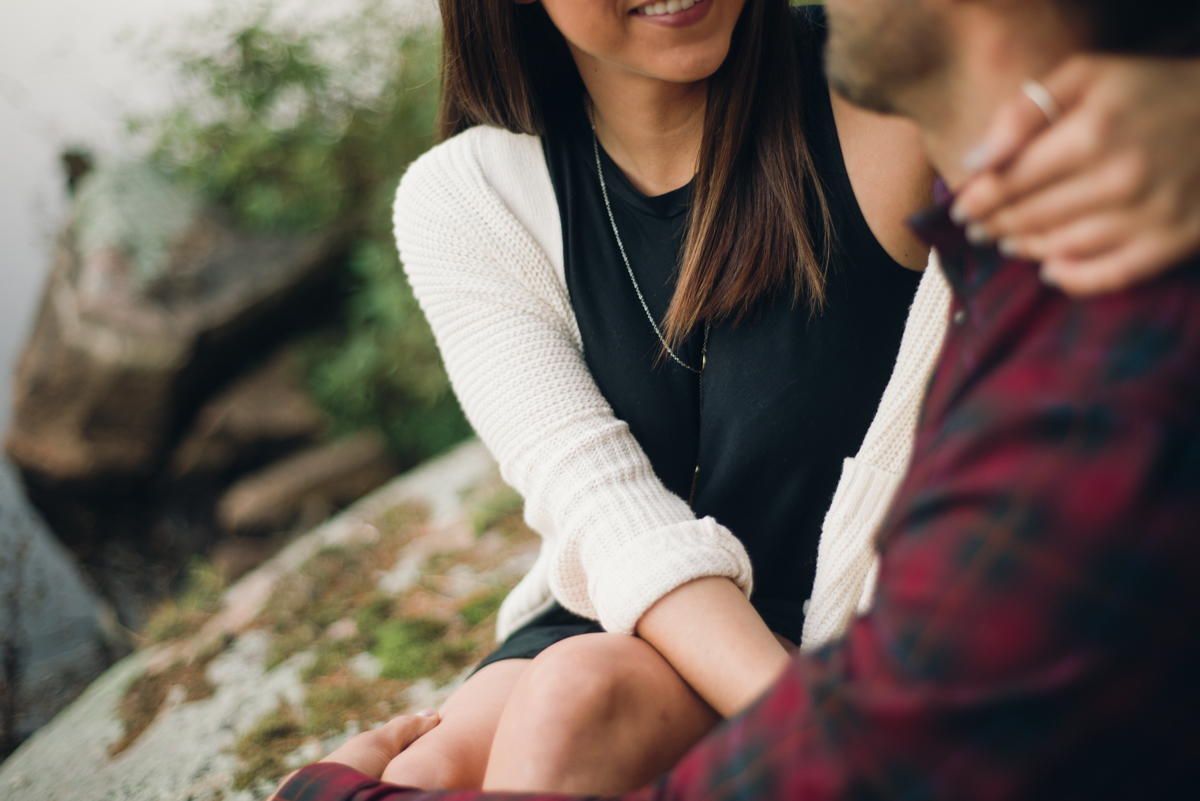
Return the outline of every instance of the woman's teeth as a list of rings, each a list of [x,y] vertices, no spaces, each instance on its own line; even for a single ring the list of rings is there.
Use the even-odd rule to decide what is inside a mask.
[[[698,0],[670,0],[664,2],[660,1],[637,8],[635,12],[650,16],[666,14],[674,14],[692,7]]]

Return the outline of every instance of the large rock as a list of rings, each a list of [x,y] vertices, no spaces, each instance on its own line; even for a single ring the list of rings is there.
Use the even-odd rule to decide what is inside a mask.
[[[326,517],[331,510],[361,497],[384,483],[397,472],[380,433],[371,430],[353,436],[304,450],[241,479],[224,494],[217,506],[217,518],[228,532],[277,532],[293,524],[301,530]]]
[[[221,608],[188,637],[154,645],[119,662],[0,767],[0,798],[10,801],[248,801],[268,797],[275,782],[293,767],[319,759],[354,733],[400,712],[437,706],[491,647],[497,601],[531,567],[538,539],[519,523],[519,499],[500,483],[491,457],[477,440],[393,481],[287,547],[225,591]],[[443,640],[420,641],[418,634],[432,631]]]
[[[15,468],[0,457],[0,757],[5,755],[75,698],[126,649],[116,629],[114,616],[84,583],[70,556],[49,532],[41,518],[26,504]]]
[[[325,433],[329,421],[315,406],[302,385],[296,348],[285,348],[206,401],[195,417],[188,432],[171,455],[167,473],[172,481],[203,476],[219,476],[251,466],[265,464],[298,448],[313,444]]]
[[[13,419],[5,447],[30,477],[48,484],[96,490],[138,483],[160,467],[174,439],[211,387],[219,385],[265,347],[313,316],[314,310],[331,303],[325,287],[344,237],[332,233],[297,236],[246,233],[229,225],[219,215],[145,165],[122,163],[100,168],[81,182],[71,224],[60,241],[35,328],[18,365]]]

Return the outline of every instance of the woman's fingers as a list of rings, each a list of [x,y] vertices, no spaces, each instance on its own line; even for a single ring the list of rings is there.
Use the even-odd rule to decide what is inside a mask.
[[[339,763],[379,779],[389,762],[421,736],[435,727],[440,720],[435,710],[428,710],[417,715],[396,717],[382,727],[357,735],[320,761]]]
[[[1001,239],[998,243],[1002,252],[1031,260],[1042,261],[1055,258],[1079,260],[1098,256],[1123,245],[1130,237],[1129,222],[1121,213],[1102,213],[1083,218],[1044,233]]]
[[[1107,160],[1093,169],[1068,176],[1038,191],[1024,196],[1002,207],[994,214],[974,221],[975,230],[993,240],[1009,237],[1024,237],[1047,231],[1103,212],[1131,206],[1144,199],[1148,188],[1144,177],[1146,169],[1135,153],[1129,152]]]
[[[964,165],[968,171],[990,180],[981,183],[978,179],[968,184],[959,198],[963,208],[973,218],[986,216],[1012,198],[1029,189],[1008,180],[1001,180],[996,172],[1010,165],[1017,157],[1026,155],[1032,142],[1061,126],[1052,127],[1044,111],[1025,94],[1019,94],[1000,106],[995,113],[981,144],[969,154]],[[1088,57],[1075,57],[1054,72],[1043,83],[1063,112],[1068,115],[1079,103],[1100,73],[1099,63]],[[1040,159],[1016,177],[1027,179],[1029,169],[1039,165],[1056,168],[1055,152],[1062,149],[1062,143],[1052,141]],[[1044,183],[1054,179],[1050,175],[1040,175],[1033,169],[1033,184]]]
[[[1166,257],[1153,243],[1142,240],[1135,240],[1125,246],[1089,257],[1079,258],[1065,257],[1048,259],[1042,263],[1041,270],[1043,280],[1076,297],[1086,297],[1125,289],[1154,276],[1160,271],[1153,266]]]
[[[1042,272],[1047,281],[1058,286],[1070,295],[1083,296],[1125,289],[1161,274],[1165,265],[1179,264],[1195,255],[1196,243],[1200,242],[1200,222],[1191,228],[1161,228],[1124,237],[1119,244],[1107,250],[1087,256],[1069,255],[1051,255],[1043,261]]]
[[[1035,104],[1023,96],[1012,99],[994,125],[997,158],[960,191],[954,210],[955,219],[969,223],[973,240],[996,239],[1006,251],[1045,261],[1045,273],[1072,295],[1124,288],[1162,272],[1200,250],[1200,149],[1195,146],[1195,131],[1200,129],[1200,60],[1099,57],[1074,58],[1044,82],[1065,113],[1054,126],[1036,121]],[[1023,147],[1012,148],[1025,135]]]
[[[1067,113],[1057,124],[1038,135],[1012,160],[1002,169],[985,172],[967,183],[956,198],[956,213],[973,220],[985,220],[1008,204],[1072,176],[1084,174],[1105,152],[1105,122],[1085,110],[1074,110]]]

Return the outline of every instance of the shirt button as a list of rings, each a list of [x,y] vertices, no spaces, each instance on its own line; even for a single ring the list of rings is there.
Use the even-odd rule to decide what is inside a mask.
[[[965,309],[959,309],[954,314],[952,319],[955,326],[960,326],[964,324],[967,318],[967,313]]]

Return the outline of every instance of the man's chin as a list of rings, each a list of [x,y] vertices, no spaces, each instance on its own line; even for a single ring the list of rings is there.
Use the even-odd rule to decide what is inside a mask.
[[[831,88],[839,95],[854,105],[877,113],[892,115],[899,113],[891,99],[880,87],[869,82],[853,79],[837,69],[835,63],[830,63],[827,55],[826,71]]]

